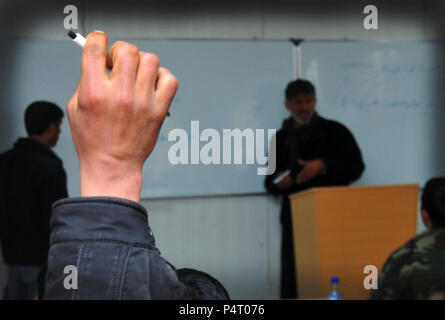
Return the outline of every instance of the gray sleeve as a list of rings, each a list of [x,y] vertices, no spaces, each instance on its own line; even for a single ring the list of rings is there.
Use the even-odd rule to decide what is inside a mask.
[[[188,298],[188,290],[178,279],[175,269],[162,258],[155,244],[148,222],[147,212],[140,204],[122,199],[98,197],[89,198],[71,198],[58,201],[53,205],[53,214],[51,220],[51,234],[45,294],[44,299],[179,299]]]

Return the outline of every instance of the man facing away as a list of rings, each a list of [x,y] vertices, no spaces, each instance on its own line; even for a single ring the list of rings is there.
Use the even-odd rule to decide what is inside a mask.
[[[316,102],[315,86],[307,80],[299,79],[289,83],[285,91],[285,107],[290,112],[291,116],[283,122],[282,128],[276,134],[276,169],[275,173],[266,177],[265,182],[266,189],[273,195],[283,195],[281,211],[282,236],[281,253],[281,298],[297,298],[297,292],[290,204],[288,195],[296,192],[315,187],[327,186],[348,185],[360,177],[365,167],[359,147],[350,131],[342,124],[319,116],[315,110]],[[275,179],[288,170],[291,172],[279,182],[274,184]]]
[[[445,177],[431,179],[426,183],[421,200],[421,213],[423,222],[427,228],[427,230],[419,234],[391,254],[385,263],[379,276],[377,289],[375,289],[371,292],[370,299],[380,300],[381,299],[401,299],[405,300],[412,299],[445,299],[445,181]]]
[[[15,143],[13,148],[0,155],[0,237],[4,260],[9,270],[9,274],[3,299],[32,299],[37,296],[39,288],[39,278],[43,284],[41,270],[46,262],[49,246],[51,206],[54,201],[67,197],[66,180],[66,175],[59,157],[50,149],[56,145],[61,130],[60,126],[64,115],[62,110],[55,104],[44,101],[38,101],[29,105],[25,112],[25,126],[28,134],[28,138],[19,138]]]

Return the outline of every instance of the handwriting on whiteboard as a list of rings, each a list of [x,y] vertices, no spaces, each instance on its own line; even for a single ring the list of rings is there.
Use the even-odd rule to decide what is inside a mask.
[[[340,64],[339,67],[343,72],[352,71],[368,71],[376,72],[397,74],[398,73],[423,73],[444,72],[445,70],[442,66],[437,66],[415,65],[402,65],[386,64],[368,63],[354,62],[352,63],[348,63]]]
[[[370,110],[378,108],[393,109],[402,109],[406,110],[415,109],[419,109],[421,108],[426,110],[433,109],[433,101],[429,100],[422,101],[417,99],[393,99],[395,100],[387,99],[382,100],[376,99],[361,99],[347,98],[343,98],[335,102],[336,107],[344,108],[348,108],[350,107],[362,110]]]

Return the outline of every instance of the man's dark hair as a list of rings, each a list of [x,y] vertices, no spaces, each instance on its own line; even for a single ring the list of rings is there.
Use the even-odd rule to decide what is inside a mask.
[[[25,112],[25,125],[28,135],[38,135],[43,134],[46,129],[52,124],[57,124],[61,121],[64,116],[63,110],[55,104],[50,102],[44,101],[37,101],[30,104],[27,108]]]
[[[189,298],[192,300],[230,300],[230,297],[227,291],[221,283],[216,279],[208,274],[194,269],[187,268],[177,269],[177,275],[179,280],[183,283],[190,289]]]
[[[440,226],[445,227],[445,177],[439,177],[437,178],[433,178],[428,181],[425,186],[423,192],[421,199],[421,206],[429,215],[431,219],[433,226]]]
[[[296,94],[302,93],[310,95],[315,98],[316,94],[316,93],[314,85],[310,82],[306,80],[300,79],[296,80],[288,83],[287,87],[285,90],[285,95],[286,101],[288,101],[292,99]]]

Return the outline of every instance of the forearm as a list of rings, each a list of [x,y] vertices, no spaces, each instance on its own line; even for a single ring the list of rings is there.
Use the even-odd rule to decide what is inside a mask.
[[[351,160],[328,158],[323,160],[325,164],[325,174],[329,180],[336,181],[340,183],[348,184],[358,179],[361,175],[364,169],[364,165],[362,161],[358,159]]]

